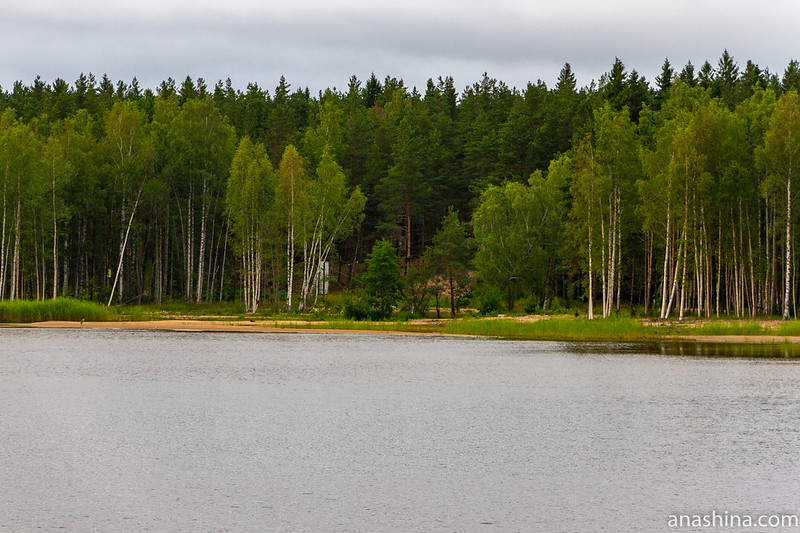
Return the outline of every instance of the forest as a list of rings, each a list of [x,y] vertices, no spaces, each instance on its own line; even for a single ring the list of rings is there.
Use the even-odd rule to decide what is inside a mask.
[[[166,80],[154,88],[82,74],[72,85],[64,80],[20,82],[0,92],[0,299],[46,299],[65,296],[110,304],[237,301],[249,312],[294,313],[318,309],[327,290],[346,292],[352,310],[363,304],[384,315],[400,308],[416,314],[440,306],[453,315],[466,306],[491,311],[575,309],[591,318],[626,311],[652,317],[770,316],[797,317],[798,280],[796,199],[800,182],[800,63],[792,61],[778,74],[747,61],[742,68],[726,50],[715,64],[674,66],[666,59],[652,84],[617,58],[600,80],[579,88],[569,63],[564,65],[553,88],[540,81],[519,89],[487,76],[460,90],[449,76],[429,80],[424,88],[408,88],[400,78],[350,79],[345,90],[331,88],[314,95],[281,79],[271,91],[252,83],[237,91],[229,79],[208,87],[204,79]]]

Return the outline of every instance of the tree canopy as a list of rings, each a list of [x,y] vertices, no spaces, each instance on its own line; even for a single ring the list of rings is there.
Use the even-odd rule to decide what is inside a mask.
[[[394,251],[404,275],[424,273],[420,288],[447,286],[453,314],[460,294],[492,288],[508,295],[510,307],[522,296],[545,302],[556,298],[608,316],[626,306],[659,315],[796,315],[798,263],[795,258],[797,114],[800,67],[793,59],[780,75],[723,52],[719,60],[680,67],[665,60],[653,85],[617,57],[598,83],[579,88],[571,67],[565,63],[553,88],[539,81],[517,89],[487,75],[459,91],[451,77],[432,78],[420,91],[395,78],[350,78],[344,92],[331,87],[315,96],[281,78],[273,90],[251,84],[239,91],[227,79],[209,87],[203,79],[166,80],[154,88],[82,74],[74,83],[37,79],[0,92],[0,298],[44,298],[66,295],[99,301],[136,302],[240,300],[251,313],[263,302],[274,311],[313,309],[328,280],[345,289],[362,273],[369,250]]]

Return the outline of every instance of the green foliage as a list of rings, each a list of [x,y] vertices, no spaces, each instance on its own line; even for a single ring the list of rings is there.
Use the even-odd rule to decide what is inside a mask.
[[[491,185],[481,196],[480,204],[473,214],[473,229],[477,246],[475,261],[478,277],[486,283],[505,291],[516,290],[517,284],[535,291],[543,288],[546,274],[551,261],[555,258],[563,227],[564,200],[561,189],[563,174],[553,169],[545,179],[540,172],[532,174],[527,185],[511,182],[500,187]]]
[[[455,316],[459,307],[459,303],[468,294],[472,284],[470,275],[471,260],[474,254],[474,241],[467,233],[465,225],[460,222],[458,213],[450,208],[443,220],[440,228],[434,236],[431,243],[423,257],[423,262],[426,266],[429,276],[428,281],[432,283],[438,293],[446,293],[450,301],[451,316]]]
[[[275,186],[275,175],[263,145],[255,145],[245,136],[240,142],[231,166],[231,173],[226,190],[226,213],[234,239],[234,249],[241,260],[243,273],[243,289],[245,308],[253,314],[257,311],[261,293],[261,280],[265,253],[273,226]]]
[[[290,310],[312,310],[317,302],[321,263],[330,262],[342,287],[352,283],[372,242],[389,237],[405,267],[407,307],[418,314],[447,299],[454,314],[474,281],[496,288],[508,303],[534,293],[543,307],[598,298],[604,315],[632,304],[653,315],[738,315],[786,312],[796,299],[796,213],[797,180],[786,172],[794,167],[794,121],[800,67],[792,60],[781,78],[749,61],[737,61],[725,50],[719,60],[681,68],[665,60],[653,88],[618,58],[597,85],[581,86],[567,63],[552,88],[539,81],[516,89],[486,75],[459,94],[451,77],[429,81],[420,93],[395,78],[350,79],[345,92],[327,88],[316,97],[282,79],[269,91],[253,83],[238,91],[228,79],[208,88],[202,80],[167,80],[152,89],[86,74],[71,85],[62,80],[19,83],[0,96],[0,298],[42,298],[62,294],[98,301],[114,293],[124,303],[247,301],[252,312],[258,300],[274,310],[298,293]],[[255,185],[270,181],[267,161],[277,162],[285,159],[272,187]],[[473,229],[478,248],[469,249],[469,227]]]
[[[400,275],[400,263],[395,248],[389,241],[382,240],[375,243],[366,261],[367,265],[367,270],[362,278],[366,294],[372,307],[380,318],[386,318],[390,316],[396,304],[402,300],[403,280]]]
[[[113,310],[96,303],[60,297],[52,300],[10,300],[0,301],[0,322],[13,323],[25,323],[45,321],[107,321],[116,319],[116,315]]]
[[[366,199],[358,186],[348,190],[346,177],[342,168],[334,159],[331,150],[326,146],[323,150],[317,169],[316,176],[308,183],[307,198],[307,210],[302,217],[300,230],[304,257],[303,279],[301,293],[301,310],[312,308],[316,306],[321,278],[323,274],[320,270],[329,260],[336,244],[352,234],[361,225]]]
[[[790,336],[800,336],[800,321],[797,320],[783,321],[775,332],[777,335]]]
[[[538,298],[534,295],[529,295],[524,302],[523,307],[524,311],[528,314],[535,314],[540,310]]]
[[[480,314],[484,316],[496,315],[501,309],[502,301],[502,295],[499,289],[495,287],[491,287],[486,290],[483,293],[480,297],[479,310]]]
[[[365,295],[362,291],[352,290],[345,293],[343,300],[343,307],[342,314],[345,318],[358,321],[371,320],[379,320],[384,318],[380,312],[374,308],[372,300]]]
[[[566,311],[561,300],[558,296],[554,296],[549,306],[549,310],[556,313]]]

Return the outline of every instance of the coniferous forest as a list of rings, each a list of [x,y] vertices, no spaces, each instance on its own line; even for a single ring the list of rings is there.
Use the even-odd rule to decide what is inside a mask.
[[[75,82],[36,80],[0,90],[0,299],[46,299],[64,295],[108,304],[241,301],[247,311],[304,312],[319,306],[325,286],[355,294],[365,290],[386,310],[404,308],[416,313],[440,305],[454,313],[465,305],[516,305],[528,311],[565,307],[601,317],[629,309],[649,316],[796,316],[799,274],[796,196],[800,190],[800,65],[794,60],[776,74],[747,61],[742,67],[726,50],[716,64],[674,66],[667,60],[652,83],[617,59],[599,81],[581,89],[567,63],[552,88],[539,81],[519,90],[487,76],[461,90],[450,77],[430,80],[424,88],[407,88],[401,79],[351,78],[345,90],[330,89],[315,95],[280,78],[274,90],[251,84],[244,90],[234,89],[230,80],[209,87],[203,79],[167,80],[154,88],[82,74]],[[380,276],[379,263],[399,271],[398,281]]]

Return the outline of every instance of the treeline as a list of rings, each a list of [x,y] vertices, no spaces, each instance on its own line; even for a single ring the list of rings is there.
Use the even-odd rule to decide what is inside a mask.
[[[375,243],[394,246],[403,276],[404,305],[417,312],[443,297],[454,312],[471,297],[477,303],[499,299],[528,308],[585,307],[604,316],[626,307],[657,315],[795,315],[797,267],[794,256],[797,157],[800,153],[800,66],[793,60],[779,76],[748,62],[742,69],[726,51],[717,63],[675,70],[667,60],[653,85],[617,59],[598,83],[580,89],[568,63],[551,89],[541,82],[517,90],[487,76],[459,92],[450,77],[428,82],[423,93],[395,78],[359,80],[352,76],[345,90],[329,89],[313,97],[307,89],[292,90],[283,77],[272,92],[253,84],[236,91],[229,80],[208,88],[204,80],[164,81],[155,89],[83,75],[76,81],[19,83],[0,92],[0,299],[75,297],[108,303],[241,300],[250,312],[265,303],[276,310],[313,309],[323,283],[358,288],[360,267]]]

